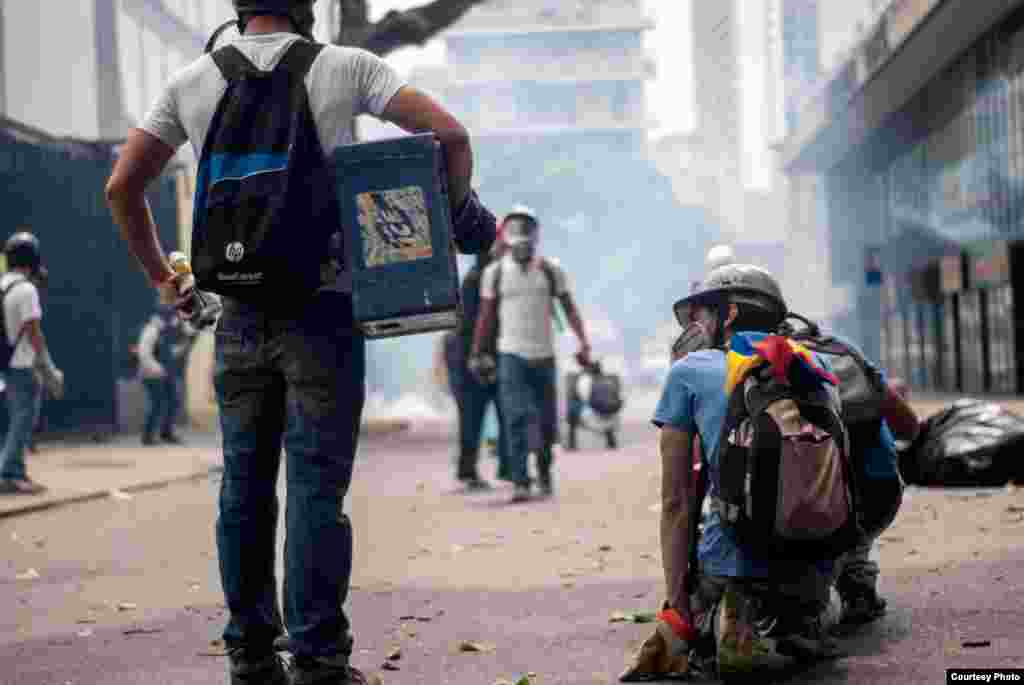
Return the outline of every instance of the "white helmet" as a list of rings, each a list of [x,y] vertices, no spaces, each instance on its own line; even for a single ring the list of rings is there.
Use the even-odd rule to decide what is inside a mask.
[[[731,246],[724,244],[713,246],[709,251],[706,258],[706,267],[709,272],[726,265],[732,264],[736,262],[736,258]]]

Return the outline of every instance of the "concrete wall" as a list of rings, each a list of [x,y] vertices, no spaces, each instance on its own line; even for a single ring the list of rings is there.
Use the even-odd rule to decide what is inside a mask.
[[[99,136],[96,89],[97,78],[94,43],[94,5],[92,0],[15,0],[3,2],[4,39],[2,43],[5,87],[6,114],[10,117],[55,134],[91,138]]]

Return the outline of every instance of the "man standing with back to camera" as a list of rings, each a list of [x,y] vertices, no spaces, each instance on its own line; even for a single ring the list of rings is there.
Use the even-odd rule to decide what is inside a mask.
[[[353,322],[351,293],[325,280],[322,287],[302,301],[269,296],[260,301],[226,298],[216,337],[216,387],[223,434],[224,470],[220,495],[217,540],[222,582],[231,619],[224,632],[231,685],[341,685],[366,683],[366,677],[349,663],[353,643],[344,609],[352,565],[352,527],[341,508],[350,483],[365,392],[365,341]],[[233,92],[222,66],[227,52],[249,72],[287,70],[293,84],[301,76],[319,145],[317,158],[351,142],[352,118],[366,112],[411,132],[432,131],[442,144],[449,172],[456,244],[466,253],[487,249],[494,238],[495,220],[471,191],[472,154],[466,129],[426,94],[405,85],[386,63],[364,50],[311,44],[314,0],[234,0],[242,36],[228,47],[202,57],[178,72],[139,128],[132,130],[107,186],[107,198],[126,241],[155,286],[186,316],[196,308],[193,276],[174,274],[161,248],[144,193],[182,143],[190,142],[198,155],[209,137],[231,135],[215,126],[222,99]],[[282,443],[288,454],[284,601],[284,622],[278,609],[274,562],[277,509],[276,486]],[[295,667],[290,677],[272,645],[283,631],[286,623]],[[337,224],[339,214],[325,212],[312,218]],[[305,231],[341,230],[340,226],[308,225]],[[328,264],[326,248],[316,256]],[[297,240],[306,234],[292,228]],[[311,169],[309,178],[322,184]]]

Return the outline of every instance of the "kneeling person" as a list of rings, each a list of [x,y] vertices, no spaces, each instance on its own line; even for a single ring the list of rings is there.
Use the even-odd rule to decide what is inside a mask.
[[[658,636],[676,659],[660,659],[660,665],[686,671],[686,656],[691,645],[713,642],[718,669],[722,675],[753,670],[755,666],[784,663],[785,657],[816,658],[837,656],[836,643],[825,635],[821,620],[827,606],[834,565],[833,558],[805,559],[769,558],[741,543],[715,506],[707,517],[697,551],[696,569],[689,566],[697,513],[693,457],[694,444],[698,439],[703,451],[700,470],[707,477],[709,501],[718,501],[717,482],[722,461],[720,439],[729,410],[730,369],[727,359],[734,333],[747,331],[768,333],[777,329],[787,311],[781,292],[771,275],[755,266],[732,264],[715,269],[695,292],[677,304],[677,311],[686,310],[685,318],[704,338],[705,343],[673,364],[652,422],[661,429],[659,444],[662,461],[661,547],[667,590],[666,608],[660,613]],[[663,674],[644,670],[642,649],[637,664],[623,675],[623,681]],[[819,358],[812,360],[825,375]]]

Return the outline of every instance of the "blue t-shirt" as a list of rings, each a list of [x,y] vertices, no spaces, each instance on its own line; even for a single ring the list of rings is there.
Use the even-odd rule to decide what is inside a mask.
[[[704,467],[708,469],[709,496],[716,496],[715,484],[719,466],[718,451],[721,430],[727,413],[726,378],[726,356],[722,350],[704,350],[689,354],[672,365],[652,421],[658,428],[667,425],[694,435],[700,434]],[[720,576],[765,578],[773,574],[773,563],[791,568],[793,562],[775,561],[750,556],[722,525],[718,513],[712,512],[706,520],[698,549],[698,555],[703,573]],[[823,560],[815,564],[821,573],[830,574],[833,560]]]

